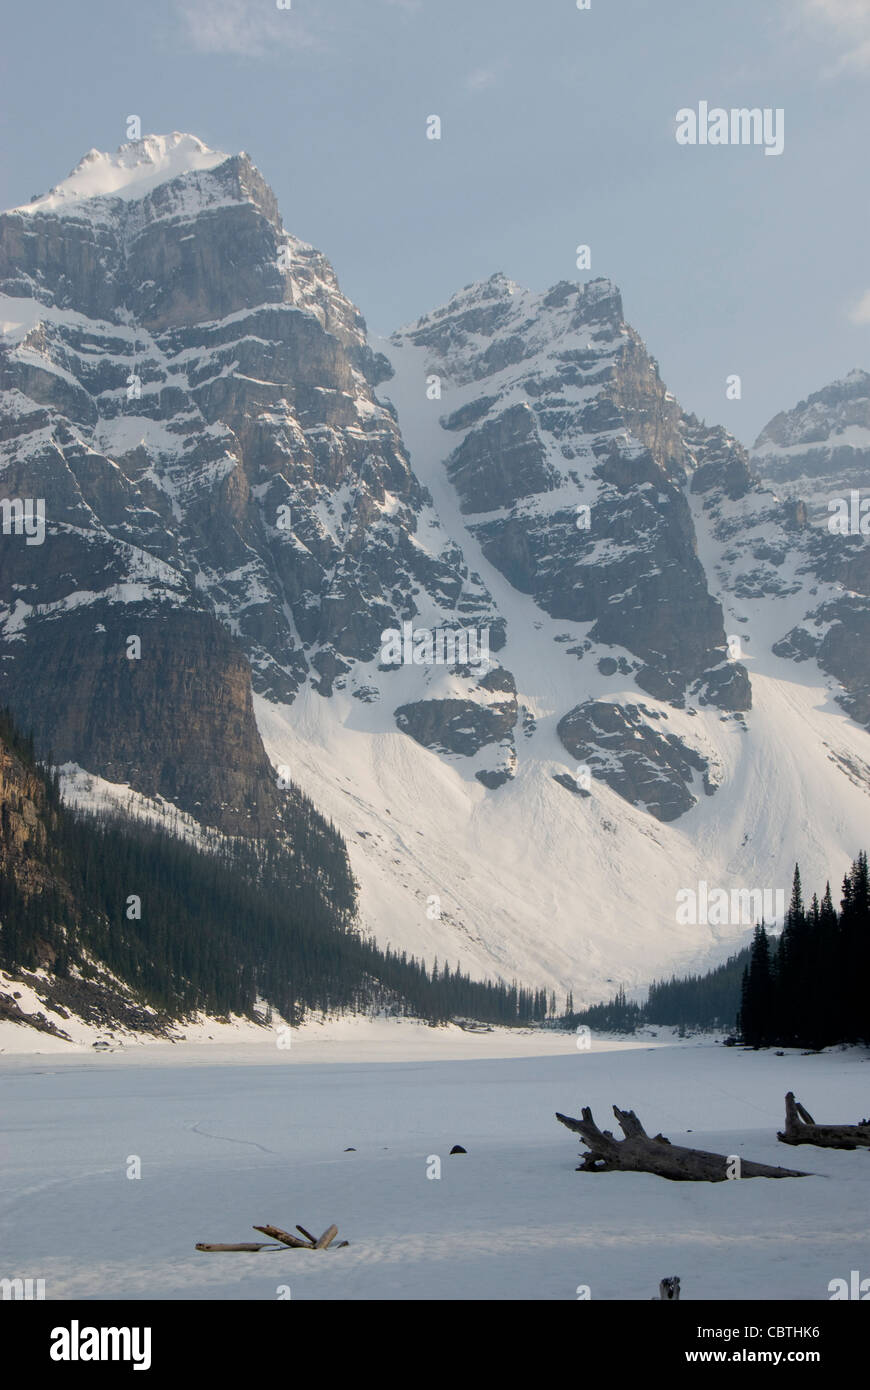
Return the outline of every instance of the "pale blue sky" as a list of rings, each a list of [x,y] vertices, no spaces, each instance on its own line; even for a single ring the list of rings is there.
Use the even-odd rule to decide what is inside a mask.
[[[870,369],[870,172],[865,155],[870,112],[870,0],[592,0],[589,12],[568,0],[296,0],[288,11],[269,0],[45,0],[2,1],[3,64],[0,102],[5,134],[0,157],[0,207],[12,207],[62,179],[88,148],[113,149],[124,140],[127,115],[141,115],[143,133],[185,130],[230,153],[246,148],[276,192],[288,229],[324,250],[374,332],[386,333],[435,306],[461,286],[499,270],[535,290],[586,275],[574,267],[577,243],[591,244],[593,275],[608,275],[622,287],[627,316],[645,339],[681,404],[751,440],[771,415],[857,365]],[[674,141],[675,112],[702,100],[714,105],[785,108],[785,150],[768,158],[759,147],[681,147]],[[736,371],[743,379],[743,400],[725,400],[725,377]],[[444,124],[440,143],[425,139],[425,118],[436,112]]]

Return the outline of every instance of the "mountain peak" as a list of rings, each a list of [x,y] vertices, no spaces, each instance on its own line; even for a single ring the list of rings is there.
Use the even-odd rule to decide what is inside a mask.
[[[870,413],[867,402],[870,395],[870,373],[857,367],[800,401],[790,410],[779,412],[761,431],[754,445],[755,452],[768,452],[782,446],[816,446],[850,426],[870,430]],[[866,439],[840,439],[840,443],[854,444],[859,442],[866,448]]]
[[[139,140],[123,144],[113,154],[92,148],[85,154],[66,179],[44,194],[12,211],[23,213],[40,213],[62,211],[72,204],[97,198],[136,200],[145,196],[157,186],[187,173],[214,169],[229,157],[225,152],[212,150],[195,135],[176,131],[165,135],[148,135]]]
[[[607,323],[612,332],[618,332],[623,322],[623,309],[620,291],[611,279],[600,277],[583,282],[562,280],[543,292],[528,290],[499,271],[484,280],[472,282],[451,296],[444,304],[397,330],[392,336],[392,342],[411,341],[455,349],[460,339],[476,351],[483,338],[501,334],[525,335],[536,349],[553,337],[575,332],[582,325]]]
[[[525,293],[524,288],[499,270],[485,280],[473,281],[454,293],[446,302],[420,319],[398,330],[398,335],[408,331],[423,322],[451,318],[483,306],[489,307],[498,302],[508,302],[515,296]]]

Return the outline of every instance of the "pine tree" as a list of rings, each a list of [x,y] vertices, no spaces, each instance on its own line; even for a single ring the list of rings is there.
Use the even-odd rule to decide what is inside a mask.
[[[740,1014],[740,1030],[744,1041],[755,1047],[767,1045],[771,1039],[773,1017],[774,987],[769,940],[763,922],[756,926],[751,949],[750,962],[744,977]]]
[[[810,932],[804,908],[799,866],[795,864],[792,893],[776,955],[773,1016],[771,1023],[771,1039],[789,1045],[796,1045],[799,1039],[807,1035],[813,1006],[811,996],[809,936]]]

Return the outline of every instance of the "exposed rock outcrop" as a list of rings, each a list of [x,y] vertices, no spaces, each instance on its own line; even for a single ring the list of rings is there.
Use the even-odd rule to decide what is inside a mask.
[[[678,736],[653,726],[661,717],[652,709],[632,704],[623,706],[605,701],[589,701],[572,710],[560,720],[557,731],[562,744],[575,760],[589,769],[591,776],[604,782],[632,805],[645,809],[659,821],[668,822],[676,819],[696,804],[695,784],[701,781],[707,793],[714,791],[707,759]],[[566,786],[565,774],[558,778]]]

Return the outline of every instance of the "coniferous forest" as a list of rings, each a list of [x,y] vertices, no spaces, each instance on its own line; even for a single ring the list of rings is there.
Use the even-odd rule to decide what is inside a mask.
[[[40,784],[47,840],[39,854],[42,882],[38,891],[25,891],[5,859],[0,866],[0,965],[8,969],[46,968],[61,978],[73,970],[86,979],[95,977],[103,965],[148,1005],[176,1019],[195,1013],[253,1015],[258,1000],[296,1024],[310,1011],[361,1011],[383,1009],[433,1022],[465,1018],[505,1025],[541,1021],[555,1012],[555,999],[543,990],[474,980],[446,963],[429,966],[406,953],[380,949],[355,927],[355,891],[341,839],[301,796],[295,812],[292,842],[227,840],[207,851],[142,821],[76,812],[62,806],[57,775],[35,763],[32,740],[19,734],[6,711],[0,713],[0,739]],[[7,805],[3,803],[0,843],[8,843]]]
[[[778,939],[771,939],[763,924],[757,926],[743,982],[739,1023],[742,1040],[753,1046],[777,1045],[819,1048],[836,1043],[870,1043],[870,884],[867,855],[862,852],[843,879],[839,909],[834,906],[829,883],[820,902],[816,894],[805,905],[799,869],[795,868],[793,888],[784,928]]]
[[[861,852],[843,879],[839,909],[834,906],[829,883],[822,896],[805,903],[799,867],[795,867],[792,893],[782,933],[773,937],[762,922],[756,926],[752,944],[707,974],[653,982],[645,1004],[628,1000],[622,988],[609,1000],[575,1013],[570,1000],[562,1023],[569,1028],[581,1024],[604,1031],[633,1031],[639,1026],[653,1024],[703,1029],[734,1028],[744,1043],[756,1047],[772,1045],[818,1049],[837,1043],[870,1043],[870,874],[866,852]]]
[[[627,999],[624,989],[620,989],[613,998],[575,1013],[570,1000],[565,1025],[572,1028],[580,1024],[603,1031],[632,1031],[642,1025],[676,1026],[693,1029],[734,1028],[740,1001],[742,977],[749,959],[749,949],[745,948],[706,974],[697,974],[652,982],[645,1004]]]

